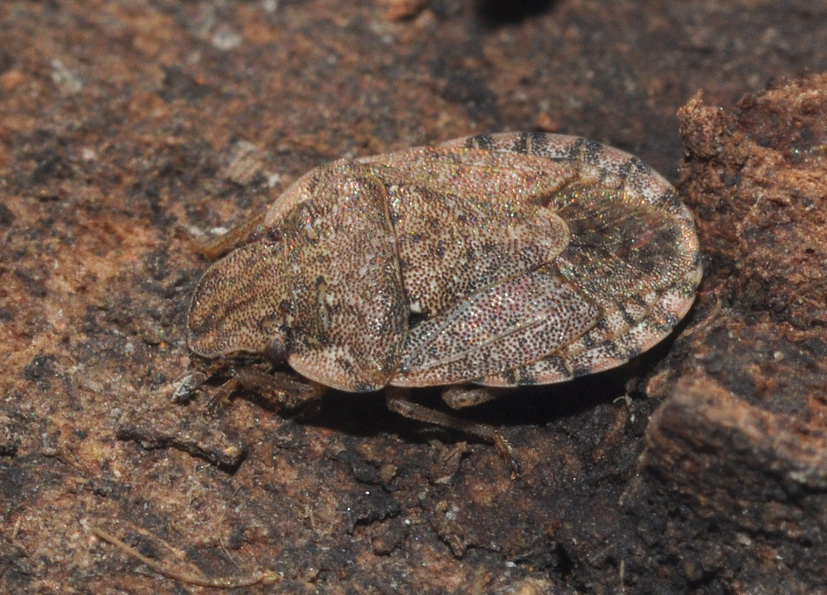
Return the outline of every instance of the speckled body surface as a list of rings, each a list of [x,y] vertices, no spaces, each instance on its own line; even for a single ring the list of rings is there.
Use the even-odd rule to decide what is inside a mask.
[[[662,340],[690,308],[702,273],[694,220],[669,183],[634,156],[583,138],[539,133],[504,133],[457,139],[440,145],[351,160],[340,160],[308,172],[275,201],[265,217],[262,231],[207,270],[194,293],[188,320],[189,346],[201,356],[214,357],[240,351],[278,353],[299,373],[322,384],[346,391],[369,391],[388,386],[429,386],[472,382],[495,387],[552,383],[618,366]]]

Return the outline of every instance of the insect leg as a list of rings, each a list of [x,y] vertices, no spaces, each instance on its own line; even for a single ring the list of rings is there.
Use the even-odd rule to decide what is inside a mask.
[[[240,388],[250,391],[255,390],[265,399],[276,403],[289,409],[293,409],[311,402],[320,400],[327,387],[311,380],[298,377],[294,374],[279,372],[269,373],[254,367],[248,366],[234,370],[234,377]]]
[[[516,478],[519,474],[519,466],[513,454],[513,448],[501,432],[492,426],[458,418],[436,410],[425,407],[409,400],[407,390],[389,386],[386,390],[386,402],[389,409],[398,414],[410,419],[443,427],[472,435],[494,444],[499,453],[508,464],[512,472],[512,478]]]

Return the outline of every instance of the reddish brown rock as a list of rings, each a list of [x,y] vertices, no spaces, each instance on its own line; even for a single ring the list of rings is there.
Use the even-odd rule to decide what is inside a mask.
[[[650,421],[638,479],[624,497],[646,551],[653,552],[661,573],[688,587],[749,592],[821,592],[827,566],[827,400],[823,389],[827,375],[827,214],[827,74],[780,81],[763,93],[742,99],[732,114],[704,104],[699,94],[679,111],[686,152],[679,186],[696,213],[708,260],[698,324],[688,332],[690,358],[683,377]]]

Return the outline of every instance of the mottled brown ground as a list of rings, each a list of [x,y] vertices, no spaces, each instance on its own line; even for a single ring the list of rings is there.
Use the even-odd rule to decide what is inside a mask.
[[[203,590],[185,581],[165,578],[93,532],[101,528],[165,567],[191,575],[240,581],[273,571],[278,580],[238,591],[282,593],[819,592],[827,565],[827,307],[827,77],[813,73],[827,71],[827,6],[813,0],[708,2],[562,0],[528,2],[516,13],[495,2],[410,1],[86,2],[5,2],[0,5],[0,340],[0,592],[94,592],[171,593]],[[621,371],[521,393],[462,414],[503,427],[515,444],[524,475],[515,482],[493,448],[398,419],[387,412],[381,395],[329,394],[318,411],[280,412],[259,393],[212,404],[207,393],[173,403],[172,382],[190,368],[182,329],[188,296],[207,262],[194,251],[190,237],[237,222],[310,168],[340,156],[378,153],[480,132],[537,129],[589,136],[637,154],[674,180],[698,219],[707,272],[697,304],[674,338]]]

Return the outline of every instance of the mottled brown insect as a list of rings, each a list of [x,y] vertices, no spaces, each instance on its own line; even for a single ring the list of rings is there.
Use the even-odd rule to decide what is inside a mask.
[[[508,133],[459,139],[441,145],[352,160],[343,159],[308,172],[277,199],[264,216],[245,227],[244,244],[210,267],[198,284],[188,314],[189,347],[200,356],[213,357],[239,352],[260,352],[320,384],[346,391],[373,391],[387,386],[404,387],[467,384],[495,387],[554,383],[618,366],[662,340],[689,309],[702,274],[694,219],[671,186],[658,174],[632,155],[582,138],[538,133]],[[412,404],[395,403],[394,409],[412,417],[444,423]],[[459,407],[488,397],[467,399],[454,390],[452,404]],[[237,232],[228,244],[244,236]]]

